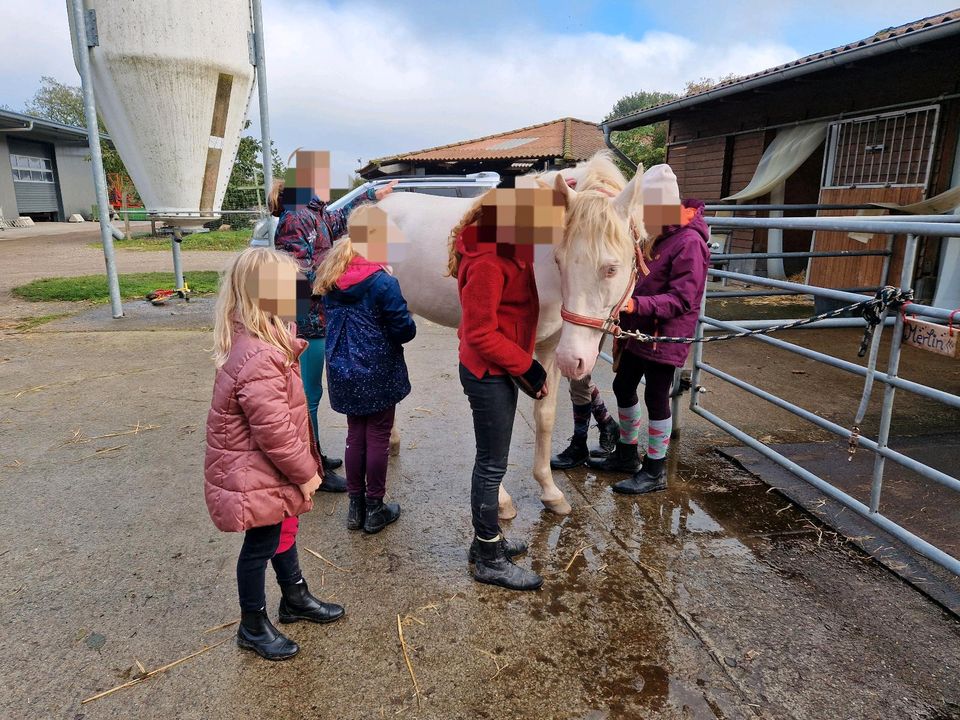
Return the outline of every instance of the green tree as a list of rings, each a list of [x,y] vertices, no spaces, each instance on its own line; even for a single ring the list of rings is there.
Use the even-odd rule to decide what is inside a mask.
[[[721,84],[737,79],[737,76],[731,73],[720,77],[716,80],[709,77],[702,77],[695,81],[690,81],[686,82],[684,95],[687,96],[698,94],[706,91]]]
[[[614,133],[610,136],[615,146],[635,163],[642,164],[646,168],[665,161],[666,153],[666,122],[652,124]],[[655,91],[638,91],[623,97],[617,101],[609,114],[604,118],[605,122],[634,113],[646,108],[678,98],[677,94]],[[634,168],[628,166],[618,158],[618,164],[628,177],[633,176]]]
[[[31,99],[24,106],[23,113],[68,125],[86,128],[86,123],[81,88],[64,84],[49,76],[42,76],[39,88]],[[107,174],[119,174],[124,184],[133,189],[133,184],[119,154],[110,142],[101,139],[101,151],[103,158],[104,169]],[[98,126],[101,134],[107,133],[102,121],[98,116]]]
[[[265,207],[265,200],[263,196],[263,166],[261,160],[262,141],[252,136],[245,135],[240,138],[237,154],[225,193],[222,210],[244,210],[259,207]],[[273,177],[283,177],[285,168],[276,148],[272,145],[271,150]],[[234,227],[245,224],[236,217],[229,219]],[[248,129],[250,124],[248,120],[243,129]]]

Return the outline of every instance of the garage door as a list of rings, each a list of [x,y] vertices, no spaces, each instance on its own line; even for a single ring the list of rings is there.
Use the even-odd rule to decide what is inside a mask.
[[[12,176],[19,215],[25,215],[35,213],[59,213],[56,180],[51,147],[38,143],[10,142],[10,157]]]

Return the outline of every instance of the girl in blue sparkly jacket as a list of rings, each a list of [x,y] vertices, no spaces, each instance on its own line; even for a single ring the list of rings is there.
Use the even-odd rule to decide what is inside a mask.
[[[396,404],[411,391],[402,345],[415,338],[416,328],[398,283],[385,263],[369,261],[357,252],[348,237],[337,242],[318,270],[313,292],[323,296],[327,324],[326,360],[331,408],[347,415],[348,429],[345,454],[347,489],[350,498],[347,522],[348,529],[376,533],[397,519],[400,513],[399,504],[384,502],[390,436],[394,422]]]

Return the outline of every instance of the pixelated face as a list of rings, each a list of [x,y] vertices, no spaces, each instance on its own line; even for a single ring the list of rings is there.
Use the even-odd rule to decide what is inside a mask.
[[[330,197],[330,151],[309,151],[297,150],[296,155],[296,166],[287,170],[285,186],[281,194],[283,207],[288,210],[301,209],[307,205],[314,196],[318,196],[321,200],[328,201]]]
[[[529,262],[533,261],[536,248],[548,248],[562,242],[566,199],[553,189],[537,187],[522,187],[511,189],[494,189],[485,194],[481,200],[481,214],[476,226],[476,242],[478,246],[493,245],[499,255]]]
[[[279,317],[285,321],[294,321],[297,315],[298,294],[298,273],[294,266],[284,263],[271,262],[262,264],[257,273],[248,279],[246,290],[262,311]]]
[[[366,206],[359,209],[351,216],[349,224],[349,236],[354,250],[369,261],[381,263],[395,263],[402,260],[408,246],[402,231],[390,221],[386,211],[376,206]]]
[[[649,237],[654,238],[664,233],[667,226],[681,224],[681,205],[671,198],[664,192],[659,192],[659,188],[652,188],[646,192],[644,197],[643,216],[644,227]],[[652,200],[650,194],[654,194]]]

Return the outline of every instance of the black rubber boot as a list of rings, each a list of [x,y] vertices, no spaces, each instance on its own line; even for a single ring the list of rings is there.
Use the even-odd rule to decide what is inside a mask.
[[[323,467],[325,471],[331,471],[335,470],[339,468],[343,465],[343,460],[340,458],[332,458],[321,454],[321,458]]]
[[[474,539],[478,549],[478,554],[473,573],[473,578],[478,582],[500,586],[511,590],[524,591],[538,590],[543,585],[543,580],[538,574],[515,565],[507,554],[507,544],[502,538],[496,542],[485,542]]]
[[[510,540],[504,537],[501,532],[501,537],[505,545],[505,551],[508,558],[512,558],[526,553],[528,548],[527,543],[520,540]],[[471,563],[475,563],[479,557],[480,549],[480,542],[475,536],[469,549],[468,560]]]
[[[322,483],[319,487],[320,491],[332,493],[341,493],[346,492],[347,488],[346,479],[342,476],[330,470],[325,470]]]
[[[606,423],[598,426],[599,432],[599,447],[590,451],[590,456],[598,458],[607,458],[615,450],[617,442],[619,439],[619,423],[610,416]]]
[[[635,473],[639,471],[640,467],[637,445],[623,443],[618,440],[614,451],[608,458],[592,458],[587,461],[587,465],[592,468],[608,472]]]
[[[396,521],[400,515],[400,508],[399,504],[393,503],[384,503],[382,499],[375,499],[367,497],[365,500],[366,507],[365,512],[365,518],[363,529],[365,533],[372,534],[378,533],[388,525]]]
[[[342,458],[332,458],[325,455],[318,441],[316,445],[317,450],[322,462],[322,466],[325,471],[332,471],[341,467],[343,463]]]
[[[343,617],[345,611],[342,606],[335,604],[322,602],[310,594],[306,580],[293,585],[281,585],[282,597],[279,606],[279,622],[284,623],[289,623],[305,620],[322,624],[331,623]]]
[[[240,624],[237,633],[237,643],[239,647],[252,650],[267,660],[276,661],[289,659],[298,653],[300,648],[296,643],[279,632],[270,622],[265,610],[258,611],[242,611]]]
[[[553,457],[550,462],[551,469],[558,470],[565,470],[574,468],[583,465],[587,460],[589,456],[587,445],[587,438],[574,435],[571,439],[570,444],[567,448]]]
[[[651,459],[645,455],[643,459],[641,469],[631,477],[617,483],[612,486],[613,491],[617,493],[635,495],[664,490],[667,488],[665,466],[665,458],[659,459]]]
[[[365,498],[362,496],[351,496],[349,499],[349,505],[347,521],[347,528],[350,530],[358,530],[362,528],[365,520],[366,508]]]

